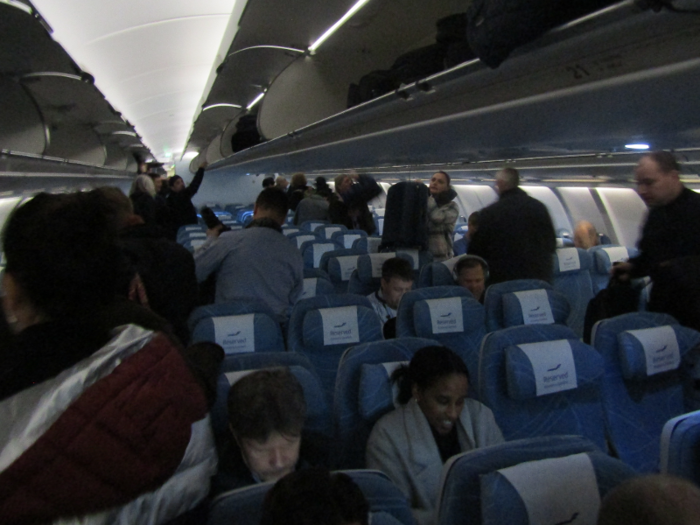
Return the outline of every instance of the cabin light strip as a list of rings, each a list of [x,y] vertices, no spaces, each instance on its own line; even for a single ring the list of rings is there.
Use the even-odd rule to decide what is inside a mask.
[[[239,109],[243,107],[240,105],[228,103],[215,103],[217,104],[213,104],[206,106],[202,107],[202,111],[207,111],[207,110],[219,107],[227,107]]]
[[[246,108],[246,110],[250,110],[251,109],[264,97],[265,93],[263,90]]]
[[[34,13],[32,7],[24,3],[14,0],[0,0],[0,3],[9,5],[10,6],[22,10],[28,14],[33,15]]]
[[[334,24],[318,39],[308,48],[309,52],[313,53],[319,48],[322,43],[326,40],[349,19],[366,4],[370,0],[359,0],[351,7],[349,11]]]

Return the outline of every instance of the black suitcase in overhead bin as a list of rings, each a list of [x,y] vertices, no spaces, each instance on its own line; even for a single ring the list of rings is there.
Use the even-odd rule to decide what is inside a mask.
[[[536,39],[551,29],[614,3],[617,0],[474,0],[467,11],[467,37],[470,47],[481,60],[492,68],[498,67],[513,50]]]
[[[444,63],[447,52],[447,44],[436,43],[432,45],[416,49],[408,52],[398,57],[392,66],[391,70],[395,72],[401,84],[409,84],[437,73],[444,70],[445,66]]]
[[[428,187],[422,183],[405,181],[397,183],[390,188],[387,194],[385,209],[382,242],[379,247],[380,251],[390,251],[400,248],[416,248],[423,251],[428,249],[427,205],[429,194]]]

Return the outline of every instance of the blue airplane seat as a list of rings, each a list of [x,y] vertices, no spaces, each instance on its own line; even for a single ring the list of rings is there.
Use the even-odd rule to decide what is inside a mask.
[[[322,243],[323,239],[312,232],[301,230],[299,232],[293,233],[286,236],[297,248],[301,250],[302,245],[306,242],[313,241]]]
[[[322,256],[326,253],[342,249],[342,245],[330,240],[309,240],[302,243],[299,249],[300,249],[305,268],[320,268]]]
[[[345,472],[359,487],[369,505],[370,514],[369,518],[371,525],[415,525],[407,500],[400,491],[384,473],[372,470],[354,470]],[[262,514],[262,505],[268,491],[273,487],[274,483],[268,482],[239,489],[222,494],[212,501],[207,525],[259,525]]]
[[[383,339],[382,324],[367,298],[351,294],[328,294],[298,301],[292,310],[288,331],[288,350],[305,354],[314,366],[320,377],[329,401],[332,400],[338,366],[343,352],[352,345]]]
[[[418,288],[436,286],[455,285],[456,281],[454,275],[454,268],[459,260],[463,258],[465,254],[462,254],[441,262],[435,262],[427,264],[421,269],[417,285]]]
[[[544,281],[533,279],[524,279],[504,282],[488,286],[484,300],[484,304],[486,315],[486,331],[490,332],[512,326],[516,326],[524,324],[549,324],[554,323],[565,324],[570,312],[570,307],[566,298],[559,293],[554,291],[552,285]]]
[[[382,415],[394,409],[394,395],[390,381],[390,375],[400,364],[409,362],[416,351],[422,348],[439,344],[436,340],[409,337],[366,343],[351,347],[343,355],[338,368],[333,406],[333,415],[336,429],[335,466],[343,468],[363,468],[365,464],[365,456],[366,444],[373,425]]]
[[[433,339],[457,353],[466,364],[470,374],[470,392],[473,396],[477,392],[479,352],[482,340],[486,333],[484,308],[465,287],[453,285],[451,286],[437,286],[410,291],[403,295],[397,311],[396,332],[398,337],[417,337]]]
[[[368,254],[367,239],[367,233],[363,230],[352,229],[344,231],[336,232],[331,235],[331,239],[341,243],[347,249],[351,248],[360,250]]]
[[[305,221],[298,225],[302,231],[310,232],[315,233],[315,231],[318,227],[329,225],[329,221],[325,220],[308,220],[310,221]],[[317,235],[321,236],[320,234]]]
[[[357,260],[360,255],[364,255],[367,253],[355,248],[330,251],[325,253],[321,256],[320,268],[325,270],[328,274],[334,286],[337,293],[347,293],[348,285],[352,273],[357,267]]]
[[[333,235],[341,234],[347,231],[347,227],[343,225],[339,224],[324,224],[317,227],[312,231],[318,235],[327,240],[333,239]]]
[[[286,236],[292,235],[292,234],[301,232],[301,229],[297,227],[284,225],[283,227],[282,225],[282,233]]]
[[[615,486],[635,476],[635,472],[625,464],[600,452],[594,444],[580,436],[561,435],[517,440],[460,454],[449,459],[444,467],[442,488],[438,499],[435,523],[439,525],[471,525],[530,524],[529,515],[546,518],[535,523],[596,523],[600,500]]]
[[[660,470],[661,474],[667,474],[685,478],[700,485],[700,411],[694,411],[671,419],[663,426],[660,442]]]
[[[577,248],[562,248],[557,250],[554,256],[553,288],[566,297],[571,308],[566,324],[576,333],[578,337],[582,337],[586,312],[589,301],[594,297],[591,273],[593,269],[593,257],[585,250]]]
[[[623,315],[600,321],[593,326],[592,343],[602,356],[604,364],[604,375],[601,385],[602,398],[608,436],[612,449],[618,457],[640,472],[658,472],[660,438],[664,424],[670,419],[692,410],[691,399],[685,399],[684,390],[692,380],[690,376],[690,364],[684,361],[689,352],[700,344],[700,333],[687,327],[680,326],[674,318],[666,314],[639,312]]]
[[[591,274],[593,283],[594,295],[603,289],[607,287],[610,277],[609,273],[612,266],[615,262],[626,261],[630,258],[638,256],[639,251],[635,248],[616,245],[594,246],[588,250],[593,257],[593,267]]]
[[[208,305],[199,307],[192,312],[188,320],[192,343],[204,341],[214,342],[221,345],[227,355],[245,352],[285,352],[285,347],[282,331],[274,313],[266,305],[245,299],[240,301]]]
[[[533,325],[512,327],[488,334],[482,343],[479,367],[479,399],[492,410],[506,440],[565,434],[574,434],[586,437],[605,451],[606,441],[600,386],[603,373],[603,361],[594,348],[581,342],[569,328],[561,325]]]
[[[304,277],[304,286],[303,291],[299,299],[300,300],[327,294],[335,294],[336,290],[332,282],[326,278],[320,277]]]

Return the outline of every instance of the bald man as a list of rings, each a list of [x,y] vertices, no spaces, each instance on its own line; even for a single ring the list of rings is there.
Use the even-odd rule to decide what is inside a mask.
[[[574,244],[576,248],[587,249],[600,244],[598,233],[594,226],[589,221],[579,221],[574,228]]]

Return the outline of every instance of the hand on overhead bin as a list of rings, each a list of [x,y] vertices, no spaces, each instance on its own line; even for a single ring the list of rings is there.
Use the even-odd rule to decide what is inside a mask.
[[[200,169],[206,169],[208,165],[208,163],[209,162],[205,161],[204,162],[200,164]]]

